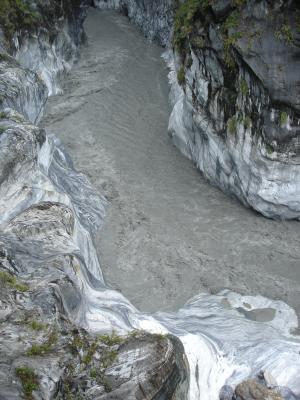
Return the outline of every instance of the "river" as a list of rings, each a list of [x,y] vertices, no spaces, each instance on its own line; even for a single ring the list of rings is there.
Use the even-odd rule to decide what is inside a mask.
[[[98,238],[97,247],[105,277],[108,283],[119,290],[139,308],[146,311],[176,309],[191,297],[201,291],[217,292],[225,287],[247,294],[260,294],[286,301],[300,311],[300,239],[298,222],[281,222],[269,220],[244,207],[238,202],[207,183],[189,160],[185,159],[171,143],[166,131],[169,115],[167,69],[161,56],[162,49],[150,43],[121,15],[111,12],[103,12],[92,9],[85,24],[88,40],[87,45],[83,46],[80,60],[66,80],[64,87],[64,95],[53,98],[49,101],[43,123],[49,132],[54,132],[59,136],[71,154],[77,169],[85,173],[96,187],[110,202],[105,225]]]
[[[65,80],[63,95],[50,98],[42,124],[49,133],[56,133],[70,153],[77,169],[87,175],[92,183],[109,201],[105,223],[95,242],[106,282],[114,289],[118,290],[142,312],[156,312],[155,321],[147,314],[137,317],[140,322],[131,323],[136,327],[157,331],[156,324],[182,337],[192,370],[198,371],[198,378],[191,377],[191,399],[198,399],[201,391],[207,391],[207,399],[217,398],[218,391],[230,376],[233,383],[248,374],[257,372],[267,364],[279,384],[289,384],[300,392],[296,376],[300,369],[299,344],[292,338],[292,344],[286,345],[285,339],[296,326],[293,311],[278,300],[283,300],[300,312],[300,251],[299,222],[285,222],[269,220],[246,208],[237,201],[208,184],[190,161],[183,157],[172,144],[167,134],[167,126],[169,117],[167,67],[162,57],[163,49],[147,41],[125,17],[113,12],[103,12],[91,9],[85,24],[87,42],[82,47],[80,60]],[[173,312],[198,293],[202,293],[179,312]],[[213,296],[225,288],[249,296],[245,297],[229,292]],[[286,354],[280,368],[285,370],[284,375],[278,369],[281,350]],[[206,365],[200,364],[201,356],[207,359]],[[274,300],[268,300],[255,295],[262,295]],[[199,373],[203,380],[199,384]],[[245,366],[236,368],[237,364]]]

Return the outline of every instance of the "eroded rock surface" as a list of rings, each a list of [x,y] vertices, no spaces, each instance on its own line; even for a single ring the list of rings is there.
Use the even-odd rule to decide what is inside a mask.
[[[33,124],[39,120],[48,95],[60,92],[59,82],[76,58],[83,32],[82,28],[87,2],[49,1],[24,6],[34,24],[16,25],[13,33],[4,29],[5,41],[1,44],[0,77],[1,112],[0,117],[0,227],[0,399],[74,399],[79,397],[89,399],[144,398],[144,390],[149,398],[186,399],[188,387],[188,366],[181,341],[171,336],[156,336],[141,332],[121,337],[114,333],[102,335],[87,332],[82,326],[86,326],[86,283],[99,288],[102,277],[90,234],[100,227],[103,217],[105,200],[95,192],[85,176],[73,170],[71,161],[55,137],[48,137],[43,130]]]
[[[139,399],[150,398],[185,399],[188,388],[188,367],[181,342],[176,338],[136,332],[123,337],[114,334],[108,335],[96,335],[79,328],[76,322],[84,319],[84,300],[79,273],[83,266],[76,253],[72,237],[74,233],[74,217],[71,209],[59,203],[43,202],[30,207],[10,221],[0,239],[0,286],[1,323],[0,354],[0,377],[1,399],[18,399],[23,396],[44,399],[67,399],[71,396],[82,396],[87,399]]]
[[[82,301],[72,281],[68,279],[63,271],[57,271],[58,266],[63,260],[66,267],[67,260],[58,258],[48,265],[49,280],[43,270],[43,283],[30,275],[30,280],[16,278],[13,272],[8,272],[1,267],[8,264],[14,261],[2,257],[0,274],[1,294],[0,382],[1,386],[1,399],[16,399],[25,398],[54,399],[66,399],[81,395],[86,399],[141,399],[148,398],[185,399],[188,384],[187,371],[182,345],[174,338],[154,336],[142,333],[126,337],[120,337],[116,335],[92,335],[72,324],[66,316],[64,308],[66,299],[72,300],[73,308]],[[22,378],[22,373],[26,374],[26,382]],[[179,386],[181,391],[176,394]],[[181,385],[185,382],[185,389]],[[16,272],[16,263],[13,268]],[[2,247],[1,254],[5,252]]]
[[[11,58],[8,54],[0,56],[0,80],[1,102],[1,109],[9,108],[13,109],[21,114],[34,123],[37,120],[41,113],[47,98],[47,91],[45,83],[42,81],[36,73],[27,69],[21,67],[19,63],[12,57]],[[1,119],[4,119],[5,115],[2,115]]]
[[[172,96],[174,108],[170,119],[169,130],[175,141],[185,154],[196,162],[199,168],[210,181],[226,191],[233,193],[245,203],[271,218],[299,218],[299,186],[300,178],[298,142],[299,138],[299,115],[297,103],[299,98],[299,76],[295,72],[298,68],[299,33],[296,28],[295,16],[298,12],[296,2],[285,3],[275,2],[270,3],[263,1],[253,4],[249,1],[239,7],[224,8],[223,13],[215,13],[211,7],[194,9],[194,17],[189,21],[181,22],[190,26],[191,33],[184,38],[180,37],[179,28],[174,32],[174,42],[176,51],[175,62],[172,67],[176,74],[171,77],[173,87]],[[290,40],[282,33],[286,28],[289,33]]]

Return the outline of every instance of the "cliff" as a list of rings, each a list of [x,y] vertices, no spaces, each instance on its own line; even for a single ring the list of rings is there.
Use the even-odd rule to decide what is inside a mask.
[[[88,310],[87,287],[103,289],[103,281],[93,242],[93,234],[102,223],[106,201],[98,195],[85,176],[74,170],[70,159],[57,138],[48,135],[36,125],[43,112],[44,105],[49,95],[59,93],[61,80],[78,56],[78,47],[83,37],[82,23],[86,13],[86,2],[55,1],[30,3],[20,1],[1,3],[0,21],[3,29],[2,33],[0,67],[0,314],[1,331],[0,346],[0,399],[74,399],[82,396],[87,399],[106,399],[143,398],[145,391],[150,398],[186,399],[188,387],[188,367],[181,342],[173,336],[151,335],[137,330],[129,334],[130,329],[120,329],[121,336],[112,331],[112,325],[108,321],[99,329],[88,330],[87,316]],[[128,376],[127,366],[132,370]]]
[[[300,124],[299,101],[299,48],[300,42],[299,19],[300,12],[298,1],[244,1],[228,0],[220,1],[198,0],[149,2],[124,0],[116,1],[95,0],[95,4],[102,8],[118,8],[137,24],[147,36],[168,47],[169,53],[166,57],[171,71],[169,76],[171,88],[170,101],[173,108],[169,123],[169,132],[174,142],[185,155],[194,161],[205,177],[213,184],[240,199],[244,204],[271,218],[300,219],[300,190],[299,141]]]
[[[191,15],[186,13],[184,6],[180,6],[176,15],[173,43],[175,51],[171,64],[174,72],[171,78],[173,89],[172,101],[174,106],[169,125],[170,133],[183,152],[195,162],[205,177],[225,191],[232,193],[243,202],[266,216],[274,218],[299,218],[300,205],[299,124],[299,67],[300,63],[299,54],[300,37],[297,22],[299,7],[295,2],[240,1],[236,2],[225,1],[209,4],[198,2]],[[174,76],[176,70],[177,83]]]

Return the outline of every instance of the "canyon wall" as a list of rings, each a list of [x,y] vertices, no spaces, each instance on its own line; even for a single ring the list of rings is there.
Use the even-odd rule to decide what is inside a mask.
[[[0,399],[74,399],[82,396],[87,399],[107,399],[142,398],[145,391],[152,398],[172,398],[182,400],[186,398],[188,387],[188,367],[181,342],[173,336],[152,335],[142,332],[129,333],[130,329],[122,329],[123,336],[111,332],[112,324],[105,322],[101,328],[88,333],[87,313],[89,308],[86,293],[87,287],[103,289],[104,284],[96,252],[93,243],[93,234],[101,225],[104,217],[106,202],[95,190],[85,176],[75,171],[70,158],[57,138],[37,126],[48,97],[61,91],[60,82],[78,56],[78,47],[84,37],[82,26],[88,3],[66,1],[31,2],[30,7],[21,2],[5,2],[6,10],[1,9],[0,21],[2,27],[0,65],[0,318],[1,325],[0,350]],[[130,366],[131,374],[126,373],[126,363]],[[94,332],[99,330],[108,332],[101,335]]]
[[[244,204],[271,218],[300,219],[300,156],[299,135],[300,131],[299,52],[300,41],[299,18],[299,4],[295,1],[213,1],[188,0],[184,2],[165,1],[153,2],[126,0],[113,1],[95,0],[95,4],[101,8],[118,8],[140,27],[147,37],[169,47],[166,59],[170,68],[170,100],[173,108],[169,123],[169,132],[174,142],[183,153],[192,160],[211,183],[240,199]]]

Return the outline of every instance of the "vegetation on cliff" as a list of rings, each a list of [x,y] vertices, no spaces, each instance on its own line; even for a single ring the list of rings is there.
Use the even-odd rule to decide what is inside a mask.
[[[288,103],[286,95],[276,82],[288,80],[288,60],[295,58],[299,44],[299,36],[300,6],[296,1],[267,3],[248,0],[229,0],[225,2],[219,2],[215,0],[177,0],[174,21],[173,47],[178,59],[177,72],[177,80],[184,90],[187,84],[192,89],[194,106],[209,110],[213,97],[218,93],[218,104],[223,108],[224,122],[219,131],[220,135],[225,136],[232,135],[242,129],[246,130],[251,129],[252,134],[262,138],[270,145],[274,137],[270,134],[270,140],[265,133],[266,117],[262,115],[256,102],[258,97],[264,98],[269,95],[269,106],[276,110],[274,128],[281,134],[288,129],[288,121],[298,127],[299,112],[293,109],[295,101]],[[214,75],[215,71],[209,71],[209,62],[213,67],[219,66],[222,79],[221,86],[213,90],[210,82],[210,90],[207,105],[197,104],[198,98],[194,90],[195,82],[187,80],[186,73],[192,64],[192,55],[198,59],[206,81],[211,80]],[[274,48],[273,60],[278,68],[272,67],[273,73],[263,70],[263,66],[267,64],[268,59],[265,51],[267,47]],[[250,63],[256,59],[256,64]],[[260,91],[258,96],[258,86]]]
[[[16,368],[16,375],[20,380],[22,385],[24,397],[27,400],[32,400],[33,398],[33,392],[37,390],[39,387],[39,381],[37,376],[34,370],[33,369],[26,366],[21,366]]]
[[[46,4],[40,0],[33,1],[23,0],[0,0],[0,26],[2,29],[9,45],[12,45],[11,40],[15,32],[21,31],[24,33],[35,32],[38,28],[47,29],[51,31],[58,29],[60,18],[73,12],[76,8],[80,6],[81,0],[54,0]]]
[[[234,50],[238,48],[238,40],[247,37],[249,47],[255,38],[244,28],[240,28],[244,21],[241,12],[248,4],[250,0],[231,0],[228,5],[218,16],[215,12],[218,1],[215,0],[177,0],[174,22],[173,47],[180,56],[183,64],[186,66],[186,59],[189,55],[191,49],[202,49],[210,47],[209,28],[210,24],[214,24],[220,28],[221,35],[221,39],[223,43],[223,53],[222,58],[225,65],[228,69],[233,70],[236,66],[234,54]],[[278,19],[275,12],[270,16],[274,21],[274,36],[277,40],[281,40],[291,47],[295,42],[295,36],[289,22],[280,14]],[[300,12],[295,15],[296,32],[300,32],[299,28]],[[255,36],[260,36],[262,32],[257,31]],[[186,80],[180,79],[182,85]]]
[[[37,11],[29,4],[23,0],[0,0],[0,24],[3,29],[7,39],[11,39],[15,31],[22,29],[25,30],[31,30],[38,26],[40,22],[41,17]]]
[[[9,273],[4,271],[0,271],[0,288],[4,288],[14,289],[20,292],[25,292],[28,290],[28,286],[25,284],[19,282],[15,276]]]
[[[177,2],[177,6],[174,21],[174,26],[173,45],[176,51],[180,56],[183,64],[186,64],[186,58],[190,53],[191,48],[197,49],[202,49],[209,46],[209,37],[208,30],[210,23],[218,23],[221,27],[224,51],[223,56],[224,64],[230,69],[234,69],[235,63],[232,53],[233,47],[237,44],[237,40],[243,36],[243,32],[229,32],[238,27],[241,16],[239,10],[246,4],[246,0],[232,0],[230,10],[217,21],[215,16],[212,10],[212,6],[216,3],[215,0],[186,0],[183,2]],[[185,82],[181,79],[181,84]]]

